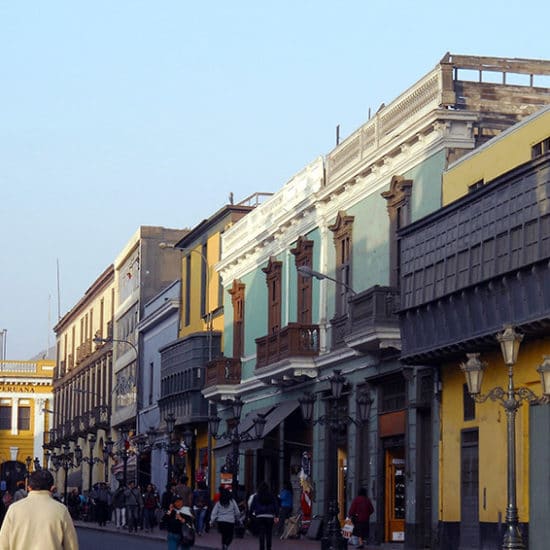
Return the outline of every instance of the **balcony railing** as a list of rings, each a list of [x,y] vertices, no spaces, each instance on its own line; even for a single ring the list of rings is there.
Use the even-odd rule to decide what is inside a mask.
[[[261,368],[285,359],[296,357],[313,357],[319,354],[319,329],[318,325],[307,325],[296,323],[289,323],[287,326],[273,334],[256,339],[257,351],[257,358],[256,369]]]
[[[399,332],[399,319],[397,313],[399,309],[399,292],[396,288],[385,286],[376,285],[350,298],[349,306],[349,314],[336,317],[331,320],[332,332],[332,347],[337,348],[346,345],[362,351],[370,351],[386,346],[391,347],[398,346]]]
[[[240,358],[230,358],[222,356],[222,357],[217,358],[207,364],[205,387],[221,385],[238,385],[241,381],[241,362]]]

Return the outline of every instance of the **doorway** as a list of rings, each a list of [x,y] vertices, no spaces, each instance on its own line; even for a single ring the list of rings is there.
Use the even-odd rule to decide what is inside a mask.
[[[470,550],[479,548],[480,544],[479,501],[479,453],[478,430],[464,430],[461,434],[461,510],[460,533],[460,544],[459,549]]]
[[[403,447],[387,448],[385,454],[385,481],[386,479],[385,492],[386,496],[385,501],[385,542],[404,542],[405,534],[405,452]]]

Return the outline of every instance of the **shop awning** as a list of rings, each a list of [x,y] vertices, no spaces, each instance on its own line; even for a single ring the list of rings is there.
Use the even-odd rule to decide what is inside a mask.
[[[262,439],[255,438],[241,442],[240,447],[241,450],[255,450],[263,447],[263,439],[278,426],[292,413],[298,408],[299,404],[298,400],[288,400],[275,405],[261,409],[257,409],[247,414],[239,426],[239,433],[247,433],[254,437],[254,420],[258,413],[267,415]],[[222,439],[214,449],[216,460],[226,455],[230,451],[231,442]]]

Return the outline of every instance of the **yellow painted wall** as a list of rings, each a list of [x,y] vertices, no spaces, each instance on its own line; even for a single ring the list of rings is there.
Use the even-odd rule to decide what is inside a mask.
[[[461,487],[460,482],[461,430],[475,427],[479,428],[479,516],[481,522],[497,522],[500,514],[503,521],[506,512],[507,496],[507,449],[506,416],[503,406],[490,400],[482,404],[476,403],[476,419],[464,422],[463,416],[462,387],[466,380],[458,364],[444,366],[442,370],[443,391],[442,396],[440,446],[440,520],[447,522],[460,521],[460,509]],[[529,517],[529,406],[525,401],[517,413],[516,422],[517,500],[521,522],[527,522]],[[540,396],[541,392],[540,378],[536,370],[543,360],[543,355],[550,354],[550,342],[537,341],[523,344],[520,349],[518,362],[514,369],[514,382],[516,386],[526,386]],[[482,392],[486,393],[495,386],[508,387],[508,373],[499,351],[492,354],[485,354],[480,357],[488,363],[483,382]]]
[[[531,160],[531,147],[550,136],[550,108],[545,108],[537,114],[511,128],[500,136],[494,138],[478,150],[471,153],[459,161],[443,174],[442,205],[448,204],[467,194],[469,186],[481,180],[488,182],[523,163]]]
[[[30,361],[5,360],[0,362],[0,399],[17,400],[28,400],[30,409],[30,430],[22,430],[15,434],[10,430],[0,430],[0,462],[11,460],[10,447],[18,447],[17,461],[24,462],[27,455],[34,459],[34,439],[37,434],[44,444],[44,432],[49,429],[48,422],[48,414],[44,415],[45,426],[44,431],[38,431],[35,422],[35,413],[44,414],[40,411],[36,411],[37,407],[44,408],[51,408],[52,404],[49,399],[52,393],[52,379],[55,365],[55,361],[44,360]],[[38,457],[43,464],[43,454]],[[35,372],[30,371],[35,367]]]
[[[190,334],[207,330],[207,324],[201,315],[201,298],[203,290],[201,284],[201,276],[205,258],[208,266],[208,298],[205,305],[209,313],[221,306],[218,296],[219,276],[214,267],[220,258],[220,233],[216,232],[207,238],[207,256],[203,259],[201,244],[184,252],[182,260],[182,301],[180,331],[180,339]],[[190,323],[185,325],[186,298],[186,268],[188,255],[190,255],[191,261]],[[219,315],[213,318],[213,329],[221,331],[223,327],[223,316]]]

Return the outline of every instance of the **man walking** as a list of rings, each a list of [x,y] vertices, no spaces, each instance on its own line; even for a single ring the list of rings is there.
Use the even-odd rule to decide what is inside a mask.
[[[143,502],[141,493],[138,488],[136,488],[134,481],[130,481],[124,493],[126,509],[126,517],[129,532],[137,532],[138,526],[140,522],[140,509],[142,508]]]
[[[38,470],[31,473],[29,477],[29,493],[27,497],[10,505],[0,531],[0,550],[28,550],[34,548],[40,548],[40,550],[78,550],[78,538],[67,507],[53,499],[50,490],[54,483],[52,474],[47,470]]]

